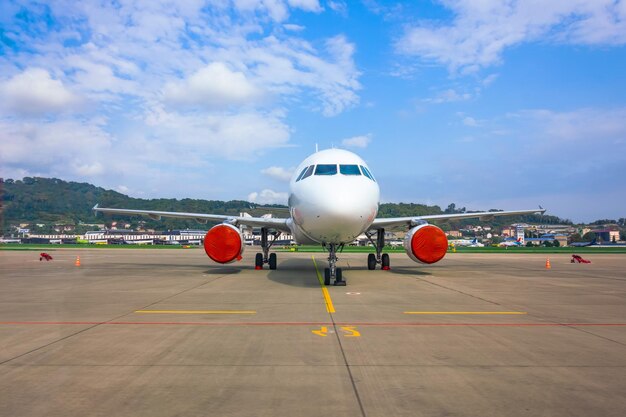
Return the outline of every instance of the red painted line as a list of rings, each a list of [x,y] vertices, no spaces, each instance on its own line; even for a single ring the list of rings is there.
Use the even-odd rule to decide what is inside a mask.
[[[121,321],[106,322],[86,321],[2,321],[0,325],[129,325],[133,326],[138,325],[154,326],[162,325],[167,326],[174,325],[197,326],[333,326],[333,324],[340,326],[407,327],[469,327],[473,326],[496,327],[560,327],[569,326],[573,327],[606,326],[626,326],[626,323],[438,323],[416,322],[340,322],[333,323],[331,322],[143,322]]]

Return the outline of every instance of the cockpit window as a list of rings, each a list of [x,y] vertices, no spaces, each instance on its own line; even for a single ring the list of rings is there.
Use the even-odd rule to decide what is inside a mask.
[[[339,165],[339,170],[341,174],[346,175],[361,175],[358,165]]]
[[[363,166],[360,166],[361,170],[362,170],[364,175],[368,178],[375,182],[375,180],[373,176],[367,168]]]
[[[337,174],[337,165],[325,164],[321,164],[316,166],[315,175],[333,175]]]
[[[296,182],[301,180],[306,171],[307,171],[308,167],[305,167],[301,172],[298,177],[297,176]]]
[[[304,174],[301,179],[302,180],[312,175],[314,167],[316,166],[312,165],[307,168],[305,173]]]

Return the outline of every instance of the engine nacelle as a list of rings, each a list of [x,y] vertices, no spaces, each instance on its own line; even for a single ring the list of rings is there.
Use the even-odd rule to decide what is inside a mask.
[[[240,231],[237,227],[226,223],[222,223],[211,228],[204,237],[204,248],[206,253],[213,261],[224,264],[232,262],[235,260],[241,260],[245,245],[244,239]]]
[[[435,263],[441,260],[446,254],[448,246],[447,238],[444,232],[439,228],[433,225],[428,224],[424,224],[412,228],[406,235],[404,241],[404,247],[407,254],[414,261],[427,264]]]

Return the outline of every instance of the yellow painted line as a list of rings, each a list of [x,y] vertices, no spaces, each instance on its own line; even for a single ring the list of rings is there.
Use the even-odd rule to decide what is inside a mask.
[[[311,256],[312,259],[316,270],[317,276],[321,286],[322,291],[325,301],[327,312],[331,313],[335,313],[335,310],[329,293],[325,285],[324,286],[324,281],[322,276],[317,266],[314,256]]]
[[[134,313],[143,314],[256,314],[256,311],[236,310],[138,310]]]
[[[361,333],[360,332],[356,330],[356,326],[344,326],[340,329],[350,334],[346,334],[345,337],[360,337],[361,335]]]
[[[327,336],[328,330],[326,326],[323,326],[319,329],[321,330],[312,330],[312,333],[316,334],[320,336],[325,337]]]
[[[434,315],[521,315],[528,314],[525,312],[486,312],[482,311],[478,312],[477,311],[471,312],[443,312],[421,311],[408,311],[403,314],[411,314]]]

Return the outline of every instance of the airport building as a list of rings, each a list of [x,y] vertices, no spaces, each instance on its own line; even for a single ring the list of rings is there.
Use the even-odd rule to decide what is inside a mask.
[[[612,242],[618,242],[620,239],[620,232],[618,226],[611,226],[601,229],[591,230],[591,232],[595,233],[597,240],[605,243]]]
[[[25,239],[25,243],[75,243],[79,240],[85,241],[89,243],[104,244],[159,244],[172,245],[181,244],[201,244],[208,230],[176,230],[151,233],[144,231],[139,231],[118,229],[116,230],[105,230],[91,231],[87,232],[83,235],[73,234],[28,234]],[[247,245],[260,245],[261,237],[259,231],[252,231],[244,230],[242,234]],[[293,235],[281,234],[276,242],[277,244],[288,245],[293,243]]]

